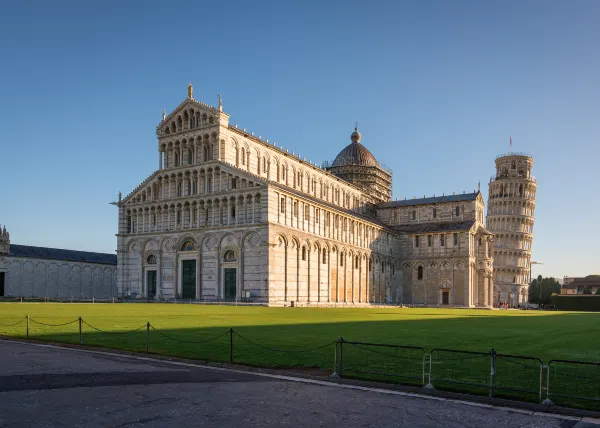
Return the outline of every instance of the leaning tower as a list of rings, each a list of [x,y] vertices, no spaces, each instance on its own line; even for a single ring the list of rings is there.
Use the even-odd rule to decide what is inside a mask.
[[[536,179],[531,174],[533,158],[530,154],[510,152],[498,156],[495,161],[496,167],[496,174],[490,178],[486,224],[487,229],[494,233],[494,302],[507,302],[511,305],[525,304],[528,300],[528,289],[530,278],[530,268],[536,194]]]

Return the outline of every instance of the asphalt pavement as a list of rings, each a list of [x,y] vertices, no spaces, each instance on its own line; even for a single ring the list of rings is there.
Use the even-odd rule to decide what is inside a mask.
[[[579,428],[599,426],[577,420],[435,398],[421,398],[374,390],[357,390],[349,386],[329,385],[324,382],[295,381],[281,377],[238,372],[231,370],[183,365],[159,360],[145,359],[7,341],[0,341],[0,428],[9,427],[115,427],[263,427],[267,426],[298,427],[415,427],[488,427],[501,428],[510,427]]]

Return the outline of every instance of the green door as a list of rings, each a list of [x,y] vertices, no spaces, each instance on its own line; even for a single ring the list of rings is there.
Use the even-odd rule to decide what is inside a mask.
[[[150,270],[148,271],[147,272],[147,297],[150,298],[154,298],[156,294],[156,280],[157,274],[155,270]]]
[[[182,260],[182,298],[187,299],[196,299],[196,260]]]
[[[224,283],[225,299],[236,299],[236,268],[224,268]]]

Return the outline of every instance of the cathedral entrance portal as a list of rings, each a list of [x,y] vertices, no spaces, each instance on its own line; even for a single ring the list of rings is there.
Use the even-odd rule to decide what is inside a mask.
[[[442,291],[442,305],[449,305],[449,291]]]
[[[147,273],[147,297],[148,299],[153,298],[156,296],[156,282],[157,274],[156,270],[148,270]]]
[[[187,299],[196,299],[196,260],[182,260],[182,298]]]
[[[224,299],[236,299],[236,268],[226,268],[222,271],[224,271]]]

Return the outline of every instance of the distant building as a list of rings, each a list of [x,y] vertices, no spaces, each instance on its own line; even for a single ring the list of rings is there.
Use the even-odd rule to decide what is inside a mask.
[[[595,294],[600,288],[600,275],[591,275],[584,277],[564,277],[564,283],[561,288],[561,295],[580,294],[584,294],[584,291],[587,287],[591,293],[591,294]]]
[[[116,271],[117,259],[116,254],[108,254],[30,246],[11,244],[9,235],[5,226],[0,232],[0,296],[47,298],[54,299],[74,299],[109,298],[116,296]]]

